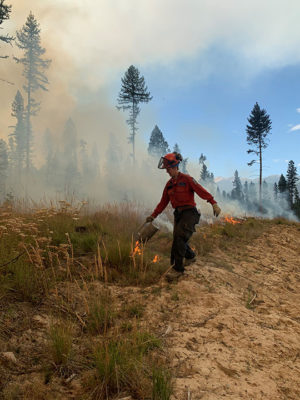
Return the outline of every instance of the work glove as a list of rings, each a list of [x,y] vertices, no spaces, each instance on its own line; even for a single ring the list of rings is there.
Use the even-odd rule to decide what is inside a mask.
[[[220,215],[221,210],[217,203],[215,203],[212,205],[213,209],[213,215],[217,217],[218,217],[219,213]]]
[[[146,222],[149,223],[153,221],[154,219],[154,217],[153,216],[149,216],[146,218]]]

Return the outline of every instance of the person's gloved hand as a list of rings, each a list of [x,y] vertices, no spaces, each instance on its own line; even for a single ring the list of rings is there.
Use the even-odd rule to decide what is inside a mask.
[[[213,215],[217,217],[218,217],[219,213],[220,215],[221,210],[217,203],[216,203],[212,205],[213,209]]]
[[[154,217],[153,216],[149,216],[146,218],[146,222],[148,223],[153,221],[154,219]]]

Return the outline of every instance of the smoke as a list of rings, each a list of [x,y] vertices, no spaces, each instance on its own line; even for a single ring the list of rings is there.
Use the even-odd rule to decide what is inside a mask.
[[[175,75],[177,61],[193,59],[211,47],[220,42],[244,63],[256,69],[293,63],[298,56],[299,41],[295,31],[299,25],[290,23],[296,16],[295,8],[299,8],[298,3],[292,1],[293,7],[285,8],[283,12],[279,1],[261,3],[256,1],[246,4],[231,0],[223,4],[212,0],[182,2],[178,0],[155,1],[135,0],[128,2],[121,0],[109,0],[76,2],[69,0],[45,0],[38,2],[34,0],[14,0],[11,17],[3,26],[5,33],[13,34],[23,26],[31,9],[41,26],[41,45],[46,48],[45,57],[53,60],[47,74],[50,83],[48,92],[39,91],[35,93],[36,99],[41,102],[41,110],[33,120],[35,165],[37,169],[32,177],[23,176],[21,183],[14,178],[7,181],[7,191],[36,200],[43,198],[64,198],[66,193],[84,199],[88,198],[98,202],[136,201],[142,204],[151,211],[158,202],[168,176],[156,168],[156,160],[149,158],[142,137],[144,132],[139,132],[136,145],[136,162],[133,166],[127,139],[129,133],[125,114],[117,111],[114,104],[118,93],[112,93],[111,87],[132,63],[140,66],[161,65],[169,69]],[[89,181],[78,180],[75,186],[70,185],[63,176],[63,163],[54,165],[59,188],[48,184],[45,178],[45,157],[41,150],[45,129],[50,129],[55,145],[54,152],[62,156],[63,152],[62,139],[65,123],[71,117],[77,129],[78,141],[83,140],[87,142],[87,149],[91,158],[92,149],[98,148],[100,173]],[[0,61],[0,78],[12,81],[14,86],[1,81],[0,112],[0,137],[7,139],[10,132],[9,127],[15,122],[11,116],[11,104],[18,89],[24,94],[23,87],[22,66],[14,63],[13,56],[20,56],[19,48],[2,45],[0,54],[10,54],[10,59]],[[240,203],[219,199],[223,213],[239,216],[249,213]],[[203,216],[212,216],[211,205],[197,198],[197,204]],[[188,169],[191,175],[198,180],[200,171],[199,165],[189,160]],[[279,215],[286,207],[271,203],[267,216]],[[153,110],[147,124],[150,133],[157,121]],[[215,186],[206,188],[215,194]],[[168,225],[168,221],[162,218],[160,223]],[[261,10],[257,15],[257,6]],[[274,24],[278,19],[282,23]],[[211,64],[208,69],[216,67]],[[251,32],[247,27],[251,25]]]

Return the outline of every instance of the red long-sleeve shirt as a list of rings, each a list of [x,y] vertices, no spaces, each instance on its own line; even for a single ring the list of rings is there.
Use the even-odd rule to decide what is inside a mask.
[[[188,205],[192,206],[196,206],[194,198],[194,191],[203,199],[212,204],[212,205],[216,203],[212,195],[207,191],[189,175],[179,172],[176,180],[172,178],[168,181],[164,189],[161,200],[151,215],[155,218],[165,209],[169,202],[171,202],[172,207],[175,208]]]

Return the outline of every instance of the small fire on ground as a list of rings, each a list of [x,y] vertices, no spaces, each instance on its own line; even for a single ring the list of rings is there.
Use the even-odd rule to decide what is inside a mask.
[[[143,254],[142,253],[141,245],[140,245],[139,241],[136,241],[134,250],[133,251],[132,256],[139,255]]]
[[[234,218],[230,216],[226,215],[225,215],[223,219],[224,222],[230,223],[234,225],[237,224],[239,224],[243,221]]]
[[[139,241],[137,241],[136,240],[134,249],[132,253],[132,257],[136,256],[137,255],[142,255],[143,251],[141,245]],[[152,263],[156,263],[160,261],[160,257],[157,255],[155,255],[152,261]]]

